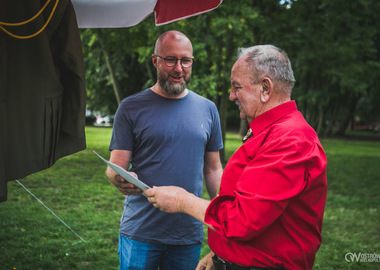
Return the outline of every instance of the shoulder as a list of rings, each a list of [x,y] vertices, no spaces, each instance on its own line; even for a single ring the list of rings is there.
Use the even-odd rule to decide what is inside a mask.
[[[202,96],[199,94],[191,90],[189,90],[189,99],[193,101],[197,102],[202,105],[212,108],[215,108],[216,110],[216,106],[214,102],[207,98]]]
[[[138,111],[143,108],[145,107],[154,105],[156,102],[155,98],[155,94],[150,89],[146,89],[139,92],[125,98],[121,101],[118,107],[118,110]]]
[[[206,101],[210,101],[210,100],[193,91],[194,90],[188,90],[188,93],[189,97],[193,98],[194,99],[202,100]]]
[[[297,111],[290,115],[290,117],[283,123],[282,127],[287,129],[290,134],[294,134],[306,140],[314,141],[318,137],[316,132],[305,119],[300,111]]]
[[[132,103],[141,101],[145,100],[151,96],[150,94],[151,90],[150,89],[146,89],[139,92],[125,98],[120,102],[120,105],[128,103]]]
[[[116,112],[115,117],[115,121],[118,121],[119,118],[133,118],[142,108],[146,107],[148,103],[150,104],[149,100],[150,100],[149,96],[150,89],[146,89],[127,97],[122,100],[119,105]]]
[[[284,119],[279,121],[272,126],[268,135],[268,139],[275,145],[277,150],[280,151],[280,149],[291,149],[290,153],[295,152],[301,155],[306,155],[316,147],[321,147],[320,141],[316,132],[307,122],[299,111],[298,111],[286,116]]]

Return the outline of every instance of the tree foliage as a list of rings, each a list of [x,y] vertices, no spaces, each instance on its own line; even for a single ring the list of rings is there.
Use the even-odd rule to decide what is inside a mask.
[[[296,1],[290,10],[296,19],[291,21],[293,29],[298,29],[291,34],[297,41],[291,52],[295,60],[295,69],[298,80],[297,93],[296,97],[301,101],[302,106],[312,125],[320,132],[327,134],[331,133],[333,127],[337,125],[339,134],[343,134],[354,115],[359,113],[357,106],[359,101],[368,99],[372,91],[379,87],[375,83],[379,68],[378,39],[379,35],[375,29],[379,27],[379,3],[375,1],[362,0],[358,1],[348,1],[338,0],[332,1],[320,0],[318,1]],[[311,14],[306,18],[307,11]],[[306,14],[300,18],[300,14]]]
[[[229,126],[237,126],[239,122],[236,106],[228,100],[230,85],[230,70],[236,58],[237,48],[260,44],[273,44],[285,50],[290,57],[297,81],[293,94],[299,108],[313,127],[322,135],[328,135],[334,132],[343,134],[356,115],[371,121],[380,121],[380,108],[377,104],[380,100],[379,82],[380,64],[379,58],[380,24],[380,2],[373,0],[358,0],[354,1],[336,0],[294,0],[242,0],[240,1],[224,1],[216,10],[201,15],[162,26],[155,26],[152,15],[137,26],[129,28],[100,30],[106,45],[102,49],[96,29],[87,29],[81,31],[86,67],[88,98],[88,106],[92,109],[114,113],[117,107],[110,72],[105,63],[105,50],[109,55],[120,90],[121,99],[154,84],[156,79],[156,72],[151,63],[155,39],[164,31],[175,29],[185,33],[192,40],[195,60],[192,78],[189,88],[214,101],[218,106],[224,130]]]

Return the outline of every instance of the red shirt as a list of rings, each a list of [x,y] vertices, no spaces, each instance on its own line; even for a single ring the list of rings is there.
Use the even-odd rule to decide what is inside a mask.
[[[212,225],[216,231],[209,229],[208,234],[208,245],[221,259],[245,266],[267,267],[293,269],[312,269],[316,253],[321,243],[321,230],[327,190],[326,166],[327,162],[325,154],[316,133],[307,123],[297,108],[294,101],[290,101],[274,108],[255,118],[250,124],[254,136],[247,141],[236,151],[227,164],[223,173],[219,195],[211,203],[206,212],[205,222]]]

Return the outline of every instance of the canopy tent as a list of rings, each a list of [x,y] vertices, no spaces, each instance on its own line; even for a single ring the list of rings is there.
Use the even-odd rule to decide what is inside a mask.
[[[213,10],[221,4],[223,0],[51,0],[1,0],[0,5],[0,127],[0,198],[0,202],[7,200],[7,182],[21,178],[52,166],[58,159],[84,149],[85,145],[84,127],[85,123],[85,101],[84,64],[78,28],[105,28],[134,26],[154,12],[157,26]]]
[[[160,25],[183,19],[213,10],[219,6],[223,0],[72,0],[76,14],[79,28],[103,28],[126,27],[130,27],[139,23],[154,12],[155,14],[156,25]]]

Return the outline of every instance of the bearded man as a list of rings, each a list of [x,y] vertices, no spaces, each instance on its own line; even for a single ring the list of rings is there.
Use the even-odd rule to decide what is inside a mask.
[[[201,198],[204,178],[207,190],[212,199],[216,196],[223,170],[220,162],[219,151],[223,146],[218,112],[214,103],[186,88],[191,76],[192,66],[194,59],[191,41],[182,33],[177,31],[169,31],[164,33],[157,39],[152,60],[154,66],[157,70],[157,81],[155,85],[123,100],[120,104],[115,116],[113,131],[109,150],[111,151],[110,161],[124,168],[131,166],[130,170],[149,186],[163,186],[172,185],[180,187]],[[110,168],[107,168],[106,174],[112,184],[122,193],[126,195],[119,233],[119,251],[120,269],[173,269],[194,270],[198,263],[203,235],[202,223],[184,213],[172,214],[164,213],[153,207],[143,195],[141,190],[128,182]]]

